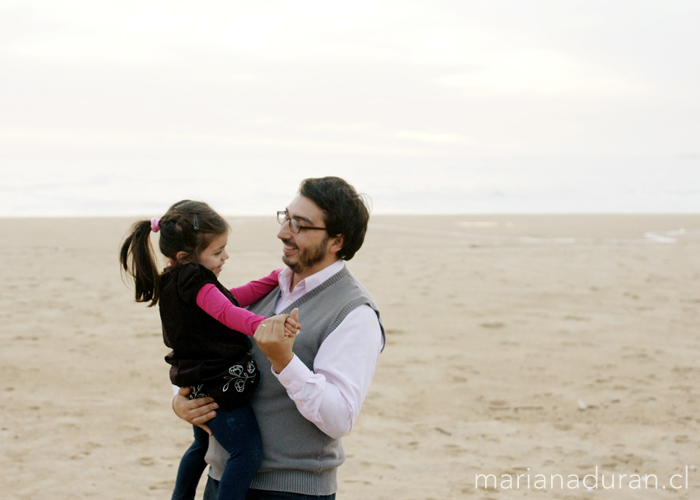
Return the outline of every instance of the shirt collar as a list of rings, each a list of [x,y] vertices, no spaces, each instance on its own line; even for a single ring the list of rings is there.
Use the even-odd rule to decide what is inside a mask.
[[[339,272],[343,269],[345,265],[343,259],[339,259],[332,264],[312,275],[302,280],[295,286],[294,293],[302,291],[308,293]],[[288,266],[280,273],[278,278],[281,292],[283,296],[290,294],[290,288],[293,277],[293,272]]]

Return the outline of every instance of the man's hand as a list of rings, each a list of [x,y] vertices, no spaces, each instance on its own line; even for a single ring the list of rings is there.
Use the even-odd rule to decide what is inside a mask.
[[[254,335],[257,345],[270,361],[274,370],[279,373],[286,367],[293,358],[292,348],[296,336],[289,337],[285,336],[285,321],[289,315],[281,314],[267,319],[257,328]],[[294,309],[290,315],[293,320],[298,322],[298,309]]]
[[[193,399],[191,400],[187,398],[191,390],[189,387],[179,389],[178,394],[174,396],[172,406],[174,411],[177,416],[193,425],[198,425],[210,435],[213,434],[205,423],[217,416],[215,410],[219,407],[211,397]]]

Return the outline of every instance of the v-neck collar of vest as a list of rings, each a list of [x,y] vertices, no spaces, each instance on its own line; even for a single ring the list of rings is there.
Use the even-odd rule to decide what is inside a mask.
[[[343,267],[340,271],[335,274],[309,292],[305,294],[284,309],[278,314],[289,314],[293,309],[302,305],[323,291],[344,278],[349,275],[348,267]],[[281,289],[277,296],[277,300],[281,295]]]

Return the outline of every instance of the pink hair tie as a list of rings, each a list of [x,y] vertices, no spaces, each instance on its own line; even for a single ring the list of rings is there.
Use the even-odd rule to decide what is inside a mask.
[[[152,231],[157,233],[160,229],[159,224],[159,220],[158,218],[154,218],[152,219],[151,220],[151,229]]]

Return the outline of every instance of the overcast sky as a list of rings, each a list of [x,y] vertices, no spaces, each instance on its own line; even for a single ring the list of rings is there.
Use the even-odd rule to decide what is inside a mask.
[[[90,159],[138,158],[166,176],[168,159],[190,159],[206,169],[206,159],[292,161],[304,165],[304,159],[380,164],[383,158],[395,168],[404,160],[542,156],[657,157],[696,161],[700,152],[700,1],[629,0],[337,1],[158,1],[0,0],[0,159],[7,168],[48,171],[55,165]]]

